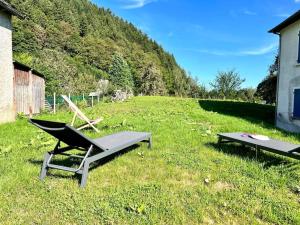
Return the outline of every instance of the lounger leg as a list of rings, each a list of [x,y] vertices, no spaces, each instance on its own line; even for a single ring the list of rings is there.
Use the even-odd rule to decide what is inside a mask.
[[[151,149],[152,147],[152,137],[150,137],[148,141],[148,148]]]
[[[51,156],[48,152],[47,152],[44,157],[44,159],[40,174],[40,180],[43,180],[44,179],[46,175],[48,170],[47,165],[48,162]]]
[[[81,188],[85,187],[87,181],[88,175],[89,166],[89,162],[85,162],[83,168],[81,182],[80,186]]]
[[[219,137],[218,140],[218,145],[220,146],[222,142],[222,137]]]
[[[258,155],[259,151],[260,153],[260,148],[257,146],[255,146],[256,154],[256,161],[258,157]]]

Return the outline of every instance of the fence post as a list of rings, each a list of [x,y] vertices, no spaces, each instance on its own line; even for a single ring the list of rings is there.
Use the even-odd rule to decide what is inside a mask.
[[[53,111],[55,115],[56,113],[56,93],[54,93],[53,98],[54,96],[53,103]]]
[[[93,103],[93,95],[92,98],[92,108],[94,104]]]
[[[29,99],[29,114],[30,118],[32,118],[32,114],[33,114],[35,110],[34,106],[36,105],[34,104],[33,104],[36,100],[37,102],[37,99],[33,99],[33,81],[32,70],[30,70],[29,73],[29,84],[28,88],[29,92],[28,91]]]
[[[71,101],[71,96],[69,92],[68,96]]]
[[[85,96],[83,92],[83,101],[85,101]]]

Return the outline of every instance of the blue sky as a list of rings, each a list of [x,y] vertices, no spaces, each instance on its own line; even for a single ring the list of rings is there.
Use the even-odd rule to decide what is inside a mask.
[[[180,65],[194,76],[198,76],[199,81],[209,87],[209,82],[213,80],[218,71],[235,68],[246,81],[243,86],[246,87],[256,87],[259,82],[266,76],[268,67],[272,63],[278,48],[278,37],[267,32],[300,8],[300,0],[182,0],[91,0],[101,7],[109,8],[115,14],[131,22],[148,35],[164,47],[164,49],[173,54]]]

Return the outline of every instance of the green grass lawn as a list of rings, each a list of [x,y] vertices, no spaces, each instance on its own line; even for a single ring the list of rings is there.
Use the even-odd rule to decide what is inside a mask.
[[[300,143],[300,136],[279,131],[270,123],[262,121],[264,115],[271,110],[257,105],[252,105],[258,113],[250,113],[249,105],[229,103],[228,108],[233,110],[224,110],[224,102],[205,102],[192,99],[186,99],[162,97],[137,97],[123,103],[103,103],[91,108],[85,108],[85,113],[91,117],[104,116],[104,121],[97,126],[101,131],[100,135],[90,131],[84,131],[87,136],[96,137],[124,130],[149,131],[153,133],[153,150],[148,150],[145,143],[100,165],[90,171],[87,186],[83,189],[79,189],[79,177],[69,173],[52,170],[43,182],[38,177],[44,153],[53,147],[55,140],[28,123],[26,119],[20,119],[16,122],[0,126],[0,224],[157,224],[300,224],[300,196],[298,191],[300,184],[300,161],[263,152],[256,159],[253,150],[235,145],[225,145],[220,148],[216,145],[218,132],[233,132],[238,131],[263,134],[282,140],[296,143]],[[72,115],[69,111],[60,111],[57,115],[45,114],[37,117],[57,121],[71,121]],[[233,113],[238,111],[244,114]],[[245,116],[248,111],[250,116]]]

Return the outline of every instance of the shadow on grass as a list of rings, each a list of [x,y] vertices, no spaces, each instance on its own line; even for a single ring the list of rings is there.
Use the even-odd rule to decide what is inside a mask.
[[[258,123],[266,123],[270,126],[274,126],[275,116],[275,107],[270,105],[264,105],[255,103],[239,102],[232,101],[210,100],[199,100],[199,103],[200,107],[207,111],[209,111],[216,112],[221,114],[233,116],[245,119],[251,122]]]
[[[130,147],[115,153],[97,161],[91,164],[89,168],[89,172],[99,167],[108,163],[116,158],[136,149],[141,146],[137,144]],[[60,165],[62,166],[71,167],[75,168],[79,166],[81,162],[80,159],[76,158],[72,158],[68,157],[70,158],[60,159],[55,159],[55,157],[51,163],[52,164]],[[54,169],[51,169],[47,172],[47,176],[50,176],[60,178],[66,178],[75,177],[79,180],[78,181],[80,185],[81,178],[81,174],[77,174],[71,173],[69,172],[70,175],[63,174],[51,173],[52,172],[50,171]],[[40,160],[30,159],[29,162],[33,164],[42,166],[44,160]],[[98,152],[94,153],[97,154],[97,153]],[[68,171],[63,171],[66,172]]]
[[[220,145],[216,143],[207,143],[206,146],[211,147],[212,147],[217,151],[222,152],[228,155],[232,155],[237,156],[244,159],[255,160],[263,165],[263,168],[268,168],[276,166],[283,166],[290,171],[296,169],[299,165],[298,161],[294,160],[284,156],[282,156],[267,152],[263,150],[259,151],[256,156],[256,151],[250,147],[244,146],[237,144],[222,144]]]
[[[233,101],[211,100],[199,100],[199,104],[201,108],[207,111],[215,112],[220,114],[232,116],[247,120],[249,122],[258,124],[264,128],[271,129],[275,128],[275,106],[269,105],[264,105],[255,103],[239,102]],[[300,141],[300,135],[296,133],[293,133],[276,128],[286,137],[293,137]]]

